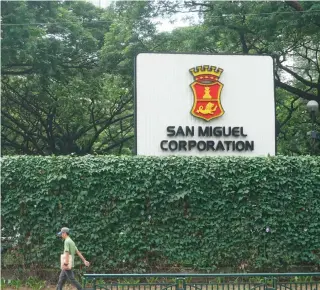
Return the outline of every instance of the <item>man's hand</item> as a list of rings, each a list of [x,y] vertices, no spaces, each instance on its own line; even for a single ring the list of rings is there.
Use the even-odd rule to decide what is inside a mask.
[[[69,270],[68,266],[66,265],[64,265],[62,266],[63,270]]]
[[[79,257],[80,257],[83,262],[84,262],[85,266],[89,267],[90,263],[86,260],[85,259],[79,250],[76,251],[76,252]]]

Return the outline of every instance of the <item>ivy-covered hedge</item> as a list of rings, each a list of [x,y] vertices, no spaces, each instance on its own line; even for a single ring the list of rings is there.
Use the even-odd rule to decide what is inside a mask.
[[[24,156],[20,157],[6,157],[2,159],[2,236],[15,238],[15,251],[22,255],[25,266],[48,267],[58,267],[62,243],[55,234],[63,225],[72,228],[72,236],[85,257],[92,262],[91,270],[97,272],[134,271],[151,271],[171,267],[191,267],[195,269],[212,271],[222,267],[240,267],[251,270],[271,268],[275,270],[303,264],[316,265],[318,260],[311,250],[320,249],[320,157],[223,158],[171,157],[167,158],[147,157],[92,157],[39,157]]]

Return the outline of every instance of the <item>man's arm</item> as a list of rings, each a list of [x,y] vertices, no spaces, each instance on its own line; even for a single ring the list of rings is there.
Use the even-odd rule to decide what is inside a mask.
[[[64,263],[63,267],[66,271],[68,269],[70,250],[70,245],[67,239],[66,241],[65,239],[64,244]]]
[[[65,258],[65,265],[68,265],[69,261],[69,252],[67,251],[64,252]]]
[[[62,269],[67,270],[69,270],[68,266],[69,262],[69,257],[70,259],[69,254],[69,252],[68,251],[64,251],[64,264],[62,265]]]
[[[76,250],[77,255],[79,256],[85,265],[85,266],[89,266],[91,264],[87,261],[86,260],[83,256],[79,250]]]

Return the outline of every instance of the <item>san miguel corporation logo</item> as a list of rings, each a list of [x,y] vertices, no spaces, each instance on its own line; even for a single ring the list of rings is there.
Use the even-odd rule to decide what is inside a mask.
[[[215,66],[203,65],[205,66],[198,66],[189,70],[194,77],[194,82],[190,85],[193,92],[194,98],[194,103],[191,112],[192,115],[198,118],[201,118],[207,121],[217,118],[225,114],[220,101],[220,97],[223,86],[223,84],[218,80],[224,70],[220,68],[217,69]]]

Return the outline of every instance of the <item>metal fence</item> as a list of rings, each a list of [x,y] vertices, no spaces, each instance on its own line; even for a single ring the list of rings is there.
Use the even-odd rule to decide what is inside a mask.
[[[320,290],[320,272],[314,273],[275,273],[227,274],[184,274],[180,273],[174,274],[84,274],[84,289],[128,290]]]

